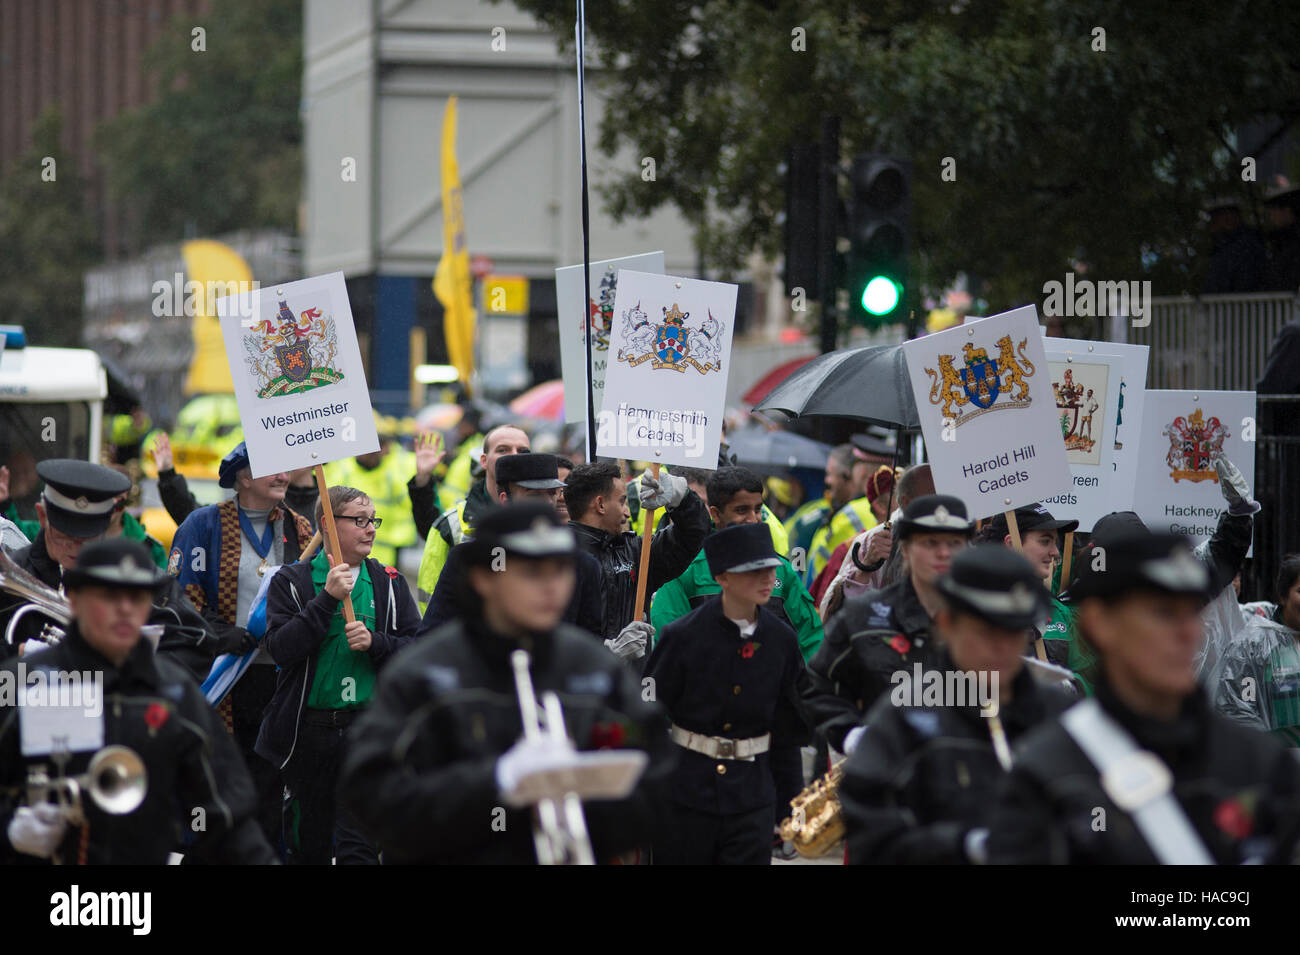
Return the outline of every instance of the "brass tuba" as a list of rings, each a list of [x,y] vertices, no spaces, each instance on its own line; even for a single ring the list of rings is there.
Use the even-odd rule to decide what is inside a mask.
[[[5,635],[6,643],[13,645],[18,622],[29,613],[36,613],[49,619],[36,639],[52,645],[62,640],[66,633],[64,629],[72,620],[71,608],[63,596],[17,564],[4,550],[0,547],[0,590],[22,598],[26,603],[15,610],[6,626]]]
[[[817,858],[826,854],[844,837],[845,827],[837,790],[842,777],[845,759],[840,759],[826,775],[816,780],[791,801],[791,816],[784,820],[780,827],[781,839],[792,843],[802,857]]]

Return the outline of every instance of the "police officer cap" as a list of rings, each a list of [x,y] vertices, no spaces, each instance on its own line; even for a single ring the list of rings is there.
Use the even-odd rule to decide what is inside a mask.
[[[137,541],[121,537],[88,545],[80,551],[76,567],[64,572],[64,587],[69,590],[90,586],[103,586],[120,589],[155,590],[168,579],[166,574],[155,566],[146,547]]]
[[[495,478],[499,489],[511,483],[530,489],[564,488],[565,484],[558,479],[557,457],[553,454],[539,453],[522,453],[502,456],[497,460],[495,468]]]
[[[902,516],[895,524],[898,538],[904,539],[915,534],[941,532],[954,533],[969,537],[973,534],[973,523],[969,520],[964,502],[955,496],[934,494],[917,497],[907,505]]]
[[[105,533],[110,524],[117,497],[130,490],[131,480],[121,473],[105,466],[74,459],[49,459],[36,464],[37,475],[45,482],[43,497],[47,519],[54,529],[64,534],[81,539],[97,537]]]
[[[857,433],[850,436],[850,442],[854,449],[854,458],[859,460],[874,459],[890,460],[895,452],[894,447],[886,440],[869,433]]]
[[[981,544],[963,551],[952,560],[949,571],[936,581],[936,586],[954,608],[974,615],[996,626],[1011,630],[1025,629],[1033,625],[1048,612],[1048,597],[1041,578],[1023,556],[1010,548],[993,544]]]
[[[496,547],[502,548],[506,554],[533,559],[560,556],[572,556],[577,548],[574,534],[560,519],[552,505],[539,501],[529,501],[493,509],[475,525],[475,536],[466,553],[466,560],[473,567],[492,563]]]
[[[1155,591],[1196,596],[1206,600],[1210,597],[1211,577],[1205,565],[1195,557],[1187,540],[1177,535],[1124,528],[1115,532],[1094,536],[1093,548],[1084,554],[1079,575],[1071,587],[1071,596],[1077,599],[1120,596],[1133,591]]]
[[[704,548],[710,574],[715,577],[723,573],[738,573],[779,566],[781,561],[774,548],[770,530],[764,522],[733,525],[719,530],[705,539]]]
[[[237,446],[222,459],[219,468],[219,483],[220,487],[229,489],[234,488],[236,476],[242,469],[250,467],[250,461],[245,441],[241,441]]]

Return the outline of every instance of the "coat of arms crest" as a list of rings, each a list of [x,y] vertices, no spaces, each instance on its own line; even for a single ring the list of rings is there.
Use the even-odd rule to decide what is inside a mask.
[[[598,300],[589,300],[589,308],[588,323],[592,333],[592,348],[596,351],[608,351],[617,285],[617,273],[610,269],[602,278]]]
[[[1179,416],[1161,433],[1170,439],[1170,448],[1166,456],[1166,463],[1175,482],[1184,479],[1191,481],[1213,480],[1218,483],[1218,475],[1214,467],[1214,459],[1223,452],[1223,443],[1231,435],[1217,417],[1211,416],[1207,421],[1199,408],[1186,418]]]
[[[245,363],[258,382],[257,397],[266,398],[299,394],[344,380],[344,374],[334,366],[338,346],[334,323],[316,307],[304,310],[297,319],[282,299],[275,322],[268,319],[244,330]]]
[[[931,405],[942,405],[942,414],[957,426],[987,412],[1009,408],[1024,408],[1030,405],[1028,378],[1034,376],[1035,368],[1025,355],[1026,338],[1014,348],[1010,334],[996,341],[999,357],[991,358],[985,348],[967,342],[963,347],[964,366],[959,370],[955,367],[955,355],[938,355],[939,370],[925,368],[932,382],[929,398]],[[966,405],[973,405],[976,410],[962,412]]]
[[[616,358],[634,367],[646,361],[655,369],[668,368],[684,373],[688,365],[703,374],[721,369],[722,325],[709,311],[706,319],[697,329],[686,325],[691,313],[681,311],[677,303],[662,309],[664,320],[661,324],[652,323],[639,303],[622,313],[624,342]]]

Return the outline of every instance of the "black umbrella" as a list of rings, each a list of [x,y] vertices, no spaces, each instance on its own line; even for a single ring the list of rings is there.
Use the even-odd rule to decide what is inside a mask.
[[[902,346],[894,344],[865,346],[839,350],[820,356],[799,368],[758,403],[755,410],[779,410],[794,416],[844,417],[888,426],[897,429],[920,429],[920,422]],[[892,513],[894,488],[891,483],[887,513]],[[897,467],[897,439],[893,457],[893,469]]]
[[[727,453],[734,456],[738,463],[758,467],[783,468],[808,467],[820,469],[824,467],[831,451],[830,445],[781,429],[751,428],[738,430],[727,435]]]
[[[840,350],[823,355],[800,367],[756,405],[756,410],[779,410],[794,416],[819,416],[851,418],[902,429],[920,429],[920,421],[901,344],[863,346]]]

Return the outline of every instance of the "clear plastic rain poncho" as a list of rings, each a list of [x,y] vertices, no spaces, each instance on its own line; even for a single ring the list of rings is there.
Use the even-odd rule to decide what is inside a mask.
[[[1289,746],[1300,747],[1300,632],[1289,628],[1270,617],[1252,615],[1222,652],[1217,662],[1210,670],[1206,686],[1216,710],[1236,722],[1273,733]]]

